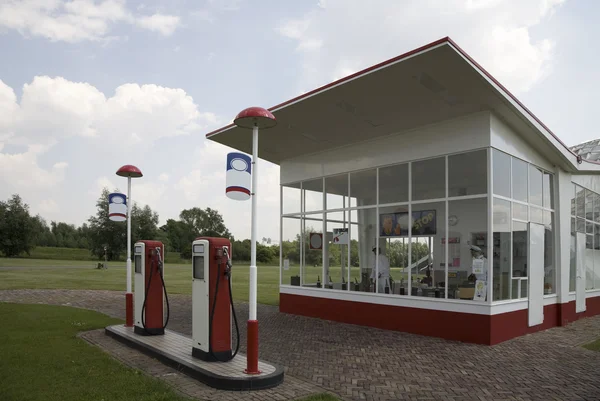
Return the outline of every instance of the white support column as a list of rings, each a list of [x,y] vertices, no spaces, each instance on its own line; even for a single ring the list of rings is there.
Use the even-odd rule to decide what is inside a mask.
[[[555,177],[555,192],[554,196],[555,224],[555,266],[556,280],[556,291],[559,304],[568,303],[569,299],[570,265],[570,252],[571,246],[570,242],[571,232],[571,197],[573,194],[571,178],[570,174],[557,167]]]
[[[448,268],[450,237],[448,219],[449,221],[449,203],[448,199],[449,193],[448,185],[449,187],[448,160],[448,155],[445,158],[445,195],[446,199],[444,203],[445,203],[445,237],[444,264],[445,274],[444,278],[445,288],[445,293],[444,298],[448,299]]]
[[[280,267],[279,272],[280,270],[280,277],[279,284],[281,287],[283,280],[283,253],[282,249],[283,243],[283,216],[282,218],[283,212],[283,187],[284,186],[280,185],[280,229],[279,238],[280,250],[279,255]]]
[[[488,265],[487,280],[487,303],[492,303],[493,299],[493,276],[494,274],[493,265],[493,197],[492,168],[493,164],[491,148],[487,148],[487,176],[488,186],[487,190],[488,194],[488,201],[487,220],[488,224],[487,233],[487,252],[486,256]]]
[[[127,285],[127,293],[132,293],[132,273],[131,269],[132,265],[131,256],[131,204],[131,178],[129,175],[128,180],[127,208],[127,258],[126,265],[127,271],[126,275]]]
[[[327,204],[326,193],[327,189],[325,183],[325,178],[323,178],[323,189],[322,193],[323,197],[323,209],[324,211],[322,215],[322,270],[322,278],[321,282],[322,284],[322,288],[325,288],[325,276],[327,268],[329,261],[329,249],[327,237],[327,216],[326,212],[327,208]]]
[[[412,266],[411,268],[412,260],[412,202],[412,162],[408,162],[408,198],[409,202],[408,207],[408,263],[407,292],[407,296],[412,296],[412,285],[411,281],[412,277]]]
[[[249,320],[257,320],[256,306],[257,298],[257,277],[256,254],[257,222],[257,176],[258,154],[258,128],[256,125],[253,129],[253,149],[252,172],[251,179],[252,179],[251,220],[251,254],[249,298]]]

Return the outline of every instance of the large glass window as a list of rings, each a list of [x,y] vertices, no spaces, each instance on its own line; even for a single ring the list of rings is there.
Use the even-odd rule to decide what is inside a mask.
[[[570,247],[570,258],[569,291],[572,292],[576,291],[576,238],[575,219],[571,217],[571,224]]]
[[[316,211],[323,210],[323,179],[319,178],[311,181],[306,181],[302,183],[302,189],[304,196],[304,212],[311,212]]]
[[[529,165],[529,203],[537,205],[542,206],[543,202],[543,172],[533,165]]]
[[[442,198],[446,198],[445,167],[445,157],[425,160],[412,163],[412,200],[421,200]]]
[[[544,171],[543,178],[543,206],[546,208],[554,209],[554,184],[552,179],[552,175]]]
[[[325,248],[325,275],[324,282],[326,288],[335,289],[343,289],[344,285],[347,281],[348,263],[349,230],[348,223],[348,210],[341,212],[326,213],[327,239],[324,244]]]
[[[407,295],[408,293],[408,231],[408,205],[401,206],[392,206],[379,208],[379,242],[383,254],[387,257],[390,266],[389,289],[390,293],[398,295]]]
[[[408,164],[402,164],[398,165],[385,167],[379,169],[379,204],[384,204],[404,202],[408,202]]]
[[[545,228],[544,287],[546,295],[556,293],[556,262],[554,258],[554,176],[535,166],[493,149],[493,194],[492,237],[488,239],[488,186],[487,149],[459,154],[308,180],[298,184],[282,186],[283,235],[281,241],[283,259],[282,268],[282,283],[326,288],[338,290],[387,293],[399,296],[444,297],[488,302],[488,287],[494,301],[527,297],[528,270],[527,261],[528,222],[543,224]],[[588,287],[600,287],[600,278],[596,278],[594,268],[600,262],[600,195],[573,187],[572,211],[573,230],[579,228],[588,233],[586,272]],[[571,259],[574,267],[575,251],[572,243]],[[572,277],[568,288],[576,287]],[[476,288],[476,283],[486,288]]]
[[[495,198],[493,208],[493,260],[494,272],[493,283],[494,287],[493,292],[493,300],[503,300],[510,299],[511,276],[510,272],[512,235],[511,226],[511,202],[501,199]]]
[[[348,174],[344,174],[325,178],[326,204],[326,210],[347,208],[349,206],[348,199]]]
[[[586,290],[590,290],[594,288],[594,236],[587,234],[586,237],[585,263],[586,277]]]
[[[454,155],[448,157],[448,196],[452,197],[461,196],[483,194],[487,193],[487,150],[477,151]]]
[[[522,277],[528,277],[527,269],[528,231],[527,223],[513,221],[513,278]]]
[[[446,221],[445,202],[436,202],[423,204],[413,204],[411,213],[412,239],[411,266],[410,264],[412,295],[436,298],[445,298],[445,243],[446,239],[445,230]]]
[[[600,288],[600,280],[598,276],[600,275],[600,225],[596,224],[594,226],[594,251],[593,249],[594,257],[594,264],[592,278],[593,282],[591,287],[595,289]]]
[[[544,222],[543,222],[545,229],[544,246],[544,294],[556,294],[556,271],[554,261],[554,213],[548,211],[544,211]]]
[[[570,189],[571,201],[571,214],[572,216],[576,216],[576,185],[574,184],[572,184],[572,188]]]
[[[362,291],[384,293],[387,287],[389,293],[389,279],[390,275],[389,266],[389,257],[385,252],[385,241],[381,241],[380,261],[382,264],[379,274],[379,281],[375,265],[377,258],[378,250],[372,250],[378,246],[376,242],[377,236],[377,208],[355,210],[351,212],[350,241],[351,239],[350,260],[350,278],[355,287],[358,282],[358,289]]]
[[[593,203],[594,195],[593,191],[585,190],[585,219],[591,222],[593,222],[594,218],[593,213]],[[591,233],[593,232],[589,232],[587,233]]]
[[[516,200],[524,202],[528,202],[528,164],[521,160],[512,157],[512,198]]]
[[[306,215],[302,221],[304,225],[303,260],[302,268],[303,276],[302,285],[308,287],[322,288],[322,270],[323,227],[322,214],[314,214],[312,215]]]
[[[529,217],[528,216],[528,206],[520,203],[513,202],[512,205],[512,217],[519,220],[528,221]]]
[[[282,213],[284,214],[301,213],[301,195],[300,184],[298,183],[296,184],[288,184],[282,186],[283,195],[282,204]]]
[[[458,299],[473,300],[476,294],[475,285],[478,279],[486,285],[484,291],[487,295],[487,288],[491,251],[488,247],[488,227],[487,220],[488,212],[487,198],[478,198],[476,199],[452,200],[448,202],[449,227],[448,238],[448,297]],[[483,259],[483,274],[473,270],[474,264],[477,268],[476,259]],[[470,246],[475,246],[479,251],[473,253]]]
[[[580,218],[585,218],[585,189],[581,188],[582,187],[577,187],[576,200],[576,216]]]
[[[511,157],[507,154],[494,149],[493,152],[493,194],[499,195],[510,198],[511,196]]]
[[[377,200],[377,170],[375,169],[350,173],[350,185],[351,207],[360,206],[375,205]]]
[[[301,254],[300,250],[301,228],[301,221],[300,217],[295,218],[289,217],[284,217],[282,220],[282,235],[281,242],[282,264],[281,283],[284,285],[289,285],[300,286],[300,258]]]
[[[512,225],[513,237],[513,274],[512,272],[513,280],[511,294],[511,299],[518,299],[522,297],[526,297],[528,283],[527,278],[528,273],[527,268],[528,240],[528,228],[527,223],[513,221]]]

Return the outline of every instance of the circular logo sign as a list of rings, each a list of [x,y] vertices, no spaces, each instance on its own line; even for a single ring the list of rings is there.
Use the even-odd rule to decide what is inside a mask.
[[[117,204],[121,204],[124,203],[124,198],[123,198],[119,196],[115,196],[112,198],[112,202]]]
[[[238,158],[236,158],[231,161],[231,166],[234,170],[239,171],[245,171],[248,169],[248,165],[246,161],[242,159]]]

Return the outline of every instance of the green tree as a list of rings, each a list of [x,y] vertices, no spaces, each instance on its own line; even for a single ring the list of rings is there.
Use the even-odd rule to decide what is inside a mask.
[[[188,259],[191,258],[191,245],[193,240],[200,236],[215,237],[219,237],[231,239],[231,234],[225,225],[222,216],[217,210],[209,208],[203,209],[196,207],[184,210],[180,213],[180,220],[182,224],[179,227],[179,245],[182,258]]]
[[[15,194],[6,202],[0,201],[0,250],[8,257],[17,256],[23,252],[29,253],[34,248],[38,238],[41,222],[36,218],[30,216],[29,211],[29,206],[23,202],[19,195]]]
[[[134,204],[131,211],[132,219],[132,241],[141,240],[156,240],[158,235],[158,226],[159,216],[157,212],[155,212],[147,205],[141,208]]]

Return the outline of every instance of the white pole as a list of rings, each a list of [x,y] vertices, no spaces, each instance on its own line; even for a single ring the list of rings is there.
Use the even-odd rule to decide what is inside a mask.
[[[126,264],[127,272],[127,293],[131,293],[132,289],[131,254],[131,178],[129,175],[128,180],[128,184],[127,207],[127,260]]]
[[[257,175],[258,153],[258,126],[253,126],[253,157],[252,166],[253,170],[251,175],[252,181],[252,197],[251,201],[252,205],[251,218],[251,255],[249,299],[249,320],[256,320],[257,284],[256,250],[257,224]]]

